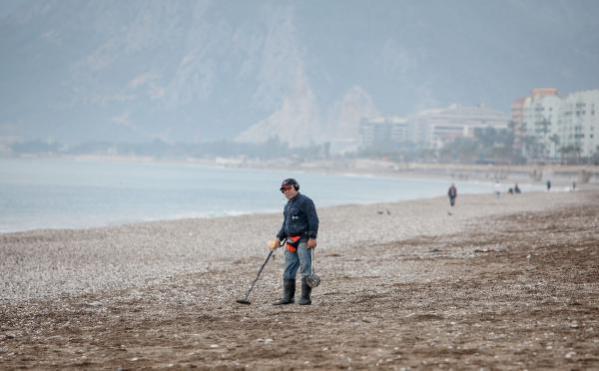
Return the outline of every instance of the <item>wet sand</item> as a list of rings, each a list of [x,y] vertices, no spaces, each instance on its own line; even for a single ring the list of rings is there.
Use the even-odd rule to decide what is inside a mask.
[[[595,192],[535,193],[513,196],[460,196],[457,207],[450,211],[446,198],[366,206],[346,206],[320,210],[322,226],[315,265],[324,282],[314,292],[312,306],[275,307],[269,304],[280,295],[281,254],[267,266],[251,298],[251,306],[237,305],[234,300],[243,296],[266,254],[265,243],[277,231],[282,215],[265,215],[155,223],[82,231],[38,231],[0,236],[0,261],[2,290],[0,305],[0,366],[8,368],[208,368],[279,368],[494,369],[590,369],[599,367],[599,195]]]

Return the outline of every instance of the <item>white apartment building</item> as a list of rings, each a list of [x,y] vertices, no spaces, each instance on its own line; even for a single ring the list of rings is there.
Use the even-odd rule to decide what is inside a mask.
[[[364,119],[360,125],[361,143],[362,148],[389,148],[406,143],[411,143],[426,148],[441,148],[457,138],[463,137],[474,138],[475,130],[484,128],[507,129],[509,121],[507,115],[483,105],[472,107],[453,105],[446,108],[431,109],[422,111],[408,118],[396,117],[383,117]]]
[[[527,153],[528,156],[547,157],[555,158],[559,150],[558,128],[557,123],[561,105],[561,100],[558,94],[558,89],[547,88],[545,89],[533,89],[532,96],[525,98],[523,106],[523,134],[527,136],[536,138],[537,146],[535,153]],[[533,152],[529,144],[527,150]]]
[[[408,124],[407,119],[400,117],[375,117],[377,118],[363,119],[360,126],[361,142],[362,148],[372,148],[387,149],[405,142],[414,141],[411,137],[412,132]]]
[[[599,94],[599,90],[595,90],[576,92],[564,97],[560,97],[556,89],[534,89],[531,96],[524,99],[522,110],[522,126],[524,135],[534,138],[536,142],[535,147],[529,143],[525,148],[525,156],[530,157],[537,157],[559,159],[569,151],[577,153],[580,157],[590,157],[599,151]]]
[[[581,157],[589,157],[599,152],[599,90],[592,90],[573,93],[564,98],[562,101],[560,113],[558,120],[558,130],[561,147],[566,148],[571,147],[579,149]]]
[[[429,148],[440,148],[459,137],[465,137],[470,138],[474,137],[475,130],[485,128],[504,129],[508,128],[509,120],[507,116],[503,113],[482,105],[472,107],[456,105],[452,105],[446,108],[425,110],[409,118],[409,123],[417,143]]]

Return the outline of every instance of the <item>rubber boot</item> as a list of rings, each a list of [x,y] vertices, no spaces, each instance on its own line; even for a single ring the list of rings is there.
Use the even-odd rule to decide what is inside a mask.
[[[301,297],[299,303],[301,305],[310,305],[311,303],[311,299],[310,297],[312,288],[307,284],[307,279],[306,277],[302,277],[301,283],[302,281],[301,292]]]
[[[295,287],[296,285],[295,280],[291,280],[285,279],[283,283],[284,292],[283,294],[283,298],[272,304],[275,305],[285,305],[294,303],[295,291]]]

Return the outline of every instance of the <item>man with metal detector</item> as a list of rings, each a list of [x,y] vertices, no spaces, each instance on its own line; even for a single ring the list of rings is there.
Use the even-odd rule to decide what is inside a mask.
[[[308,197],[299,193],[300,186],[294,178],[284,179],[279,190],[285,195],[288,201],[284,208],[284,221],[275,241],[272,246],[273,250],[279,247],[281,240],[286,239],[285,250],[285,268],[283,276],[283,297],[273,305],[284,305],[294,303],[297,270],[301,276],[301,292],[300,305],[311,305],[311,289],[320,283],[317,275],[313,274],[312,265],[313,250],[317,245],[317,237],[319,221],[314,202]]]

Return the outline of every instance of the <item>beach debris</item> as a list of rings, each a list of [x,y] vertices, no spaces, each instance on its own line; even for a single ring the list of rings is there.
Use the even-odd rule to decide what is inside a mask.
[[[494,245],[491,247],[486,247],[478,248],[474,250],[474,253],[483,253],[500,252],[504,252],[508,249],[506,247],[499,245]]]
[[[271,344],[273,341],[274,340],[270,338],[262,339],[264,338],[259,338],[256,340],[259,344],[260,343],[266,344],[264,345]]]
[[[574,357],[576,354],[577,353],[573,351],[569,351],[571,352],[568,352],[565,356],[566,359],[570,359]]]

